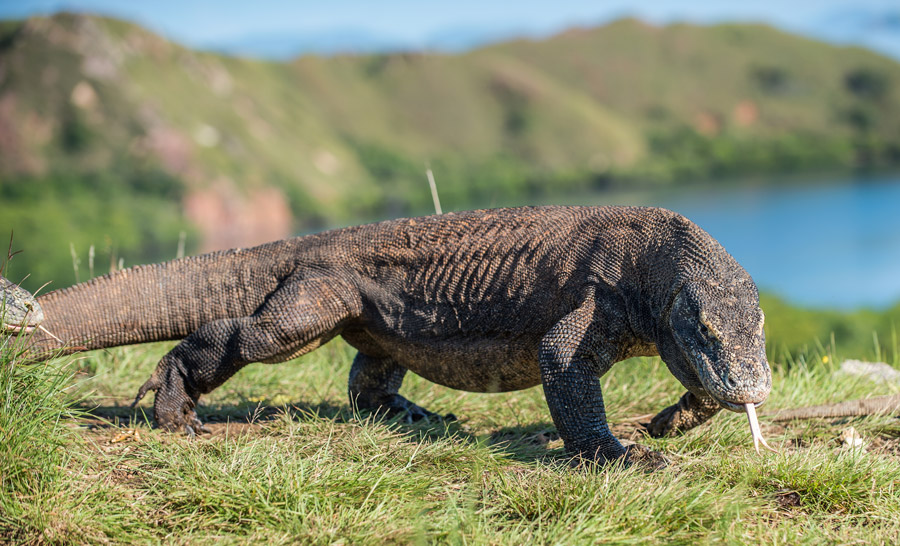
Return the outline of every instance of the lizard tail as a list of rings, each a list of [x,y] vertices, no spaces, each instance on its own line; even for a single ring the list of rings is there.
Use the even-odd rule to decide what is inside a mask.
[[[771,417],[775,421],[785,421],[805,419],[822,418],[856,417],[874,415],[890,415],[900,413],[900,395],[889,395],[864,399],[852,400],[839,403],[782,410]]]

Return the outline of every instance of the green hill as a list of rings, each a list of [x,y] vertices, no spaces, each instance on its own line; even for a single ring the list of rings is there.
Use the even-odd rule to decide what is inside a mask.
[[[900,163],[900,64],[862,49],[831,46],[758,25],[654,26],[628,19],[597,28],[572,30],[542,41],[512,41],[458,55],[404,54],[300,58],[290,63],[263,62],[189,50],[131,24],[106,18],[62,14],[0,24],[0,235],[16,230],[16,247],[27,251],[13,262],[14,272],[33,273],[33,289],[49,278],[59,287],[73,280],[69,243],[84,262],[90,245],[96,245],[99,272],[124,255],[127,263],[173,257],[180,231],[187,232],[189,251],[250,244],[307,229],[429,211],[431,203],[423,175],[427,164],[435,170],[445,208],[517,204],[568,192],[794,170],[867,167]]]

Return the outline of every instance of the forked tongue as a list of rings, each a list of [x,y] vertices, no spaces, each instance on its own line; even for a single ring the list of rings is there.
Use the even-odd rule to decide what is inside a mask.
[[[759,447],[760,443],[767,449],[773,452],[777,453],[777,450],[769,446],[761,433],[760,427],[755,410],[754,404],[750,403],[744,405],[747,414],[755,449],[758,455],[760,451]]]

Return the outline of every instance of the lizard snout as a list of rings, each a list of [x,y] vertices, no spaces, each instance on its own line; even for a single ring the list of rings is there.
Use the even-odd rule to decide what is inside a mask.
[[[771,374],[767,364],[763,362],[744,361],[724,366],[712,377],[713,381],[708,382],[705,386],[708,393],[726,408],[734,411],[743,412],[746,405],[751,404],[757,407],[765,402],[771,389]]]

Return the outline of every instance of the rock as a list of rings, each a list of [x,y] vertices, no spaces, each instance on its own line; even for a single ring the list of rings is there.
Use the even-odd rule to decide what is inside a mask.
[[[864,450],[863,444],[863,440],[860,434],[851,426],[841,432],[839,436],[842,445],[842,449],[852,449],[859,448]]]
[[[885,363],[880,362],[874,363],[857,360],[845,360],[841,365],[841,372],[857,376],[862,376],[874,381],[883,382],[900,383],[900,371]]]

